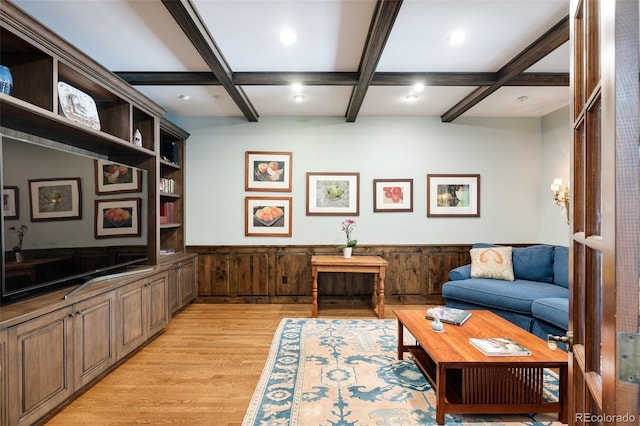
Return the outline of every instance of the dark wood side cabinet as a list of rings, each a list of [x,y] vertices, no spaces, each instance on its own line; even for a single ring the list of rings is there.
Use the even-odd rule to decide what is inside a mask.
[[[196,276],[197,272],[196,265],[196,255],[190,255],[183,260],[173,263],[168,272],[169,300],[170,313],[175,314],[197,298],[197,281]]]

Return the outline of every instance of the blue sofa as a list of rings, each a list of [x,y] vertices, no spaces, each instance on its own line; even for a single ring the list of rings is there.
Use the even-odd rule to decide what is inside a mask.
[[[449,271],[449,281],[442,286],[442,294],[446,301],[446,306],[471,310],[489,310],[530,332],[546,340],[547,334],[564,335],[568,328],[568,247],[548,245],[532,245],[532,246],[512,248],[512,257],[514,281],[483,278],[471,278],[471,264],[461,266]],[[473,244],[473,248],[499,247],[492,244]]]

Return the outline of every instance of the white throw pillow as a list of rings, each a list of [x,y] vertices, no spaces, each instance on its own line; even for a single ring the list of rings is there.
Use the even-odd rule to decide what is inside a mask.
[[[514,281],[514,276],[512,258],[512,247],[507,246],[498,247],[476,248],[470,250],[471,260],[471,278],[487,278]]]

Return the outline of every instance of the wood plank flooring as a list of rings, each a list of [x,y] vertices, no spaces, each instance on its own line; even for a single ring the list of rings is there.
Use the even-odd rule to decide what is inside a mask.
[[[310,317],[310,305],[259,305],[253,304],[229,305],[196,303],[189,306],[174,318],[164,333],[48,420],[47,425],[82,426],[149,424],[178,425],[236,426],[241,424],[246,410],[265,363],[274,333],[281,319]],[[377,318],[372,310],[365,307],[337,307],[320,305],[319,318]],[[386,305],[385,318],[394,319],[393,308],[426,310],[428,306]]]

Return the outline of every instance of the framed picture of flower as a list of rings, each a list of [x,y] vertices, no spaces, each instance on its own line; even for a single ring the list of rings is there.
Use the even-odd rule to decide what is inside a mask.
[[[359,173],[308,172],[306,175],[306,190],[307,202],[306,215],[342,215],[359,216]]]
[[[413,179],[374,179],[373,183],[374,203],[374,212],[413,212]]]
[[[29,195],[31,211],[31,221],[37,221],[64,220],[81,219],[81,195],[80,178],[56,178],[54,179],[39,179],[29,180]]]
[[[262,236],[285,237],[291,237],[292,233],[292,197],[245,197],[245,236]]]
[[[245,191],[272,191],[291,192],[292,188],[291,180],[292,178],[292,152],[263,152],[247,151],[245,154]]]
[[[3,216],[5,220],[14,219],[19,219],[19,190],[17,186],[3,186]]]
[[[480,174],[465,174],[461,175],[449,174],[427,174],[427,217],[480,217]]]

